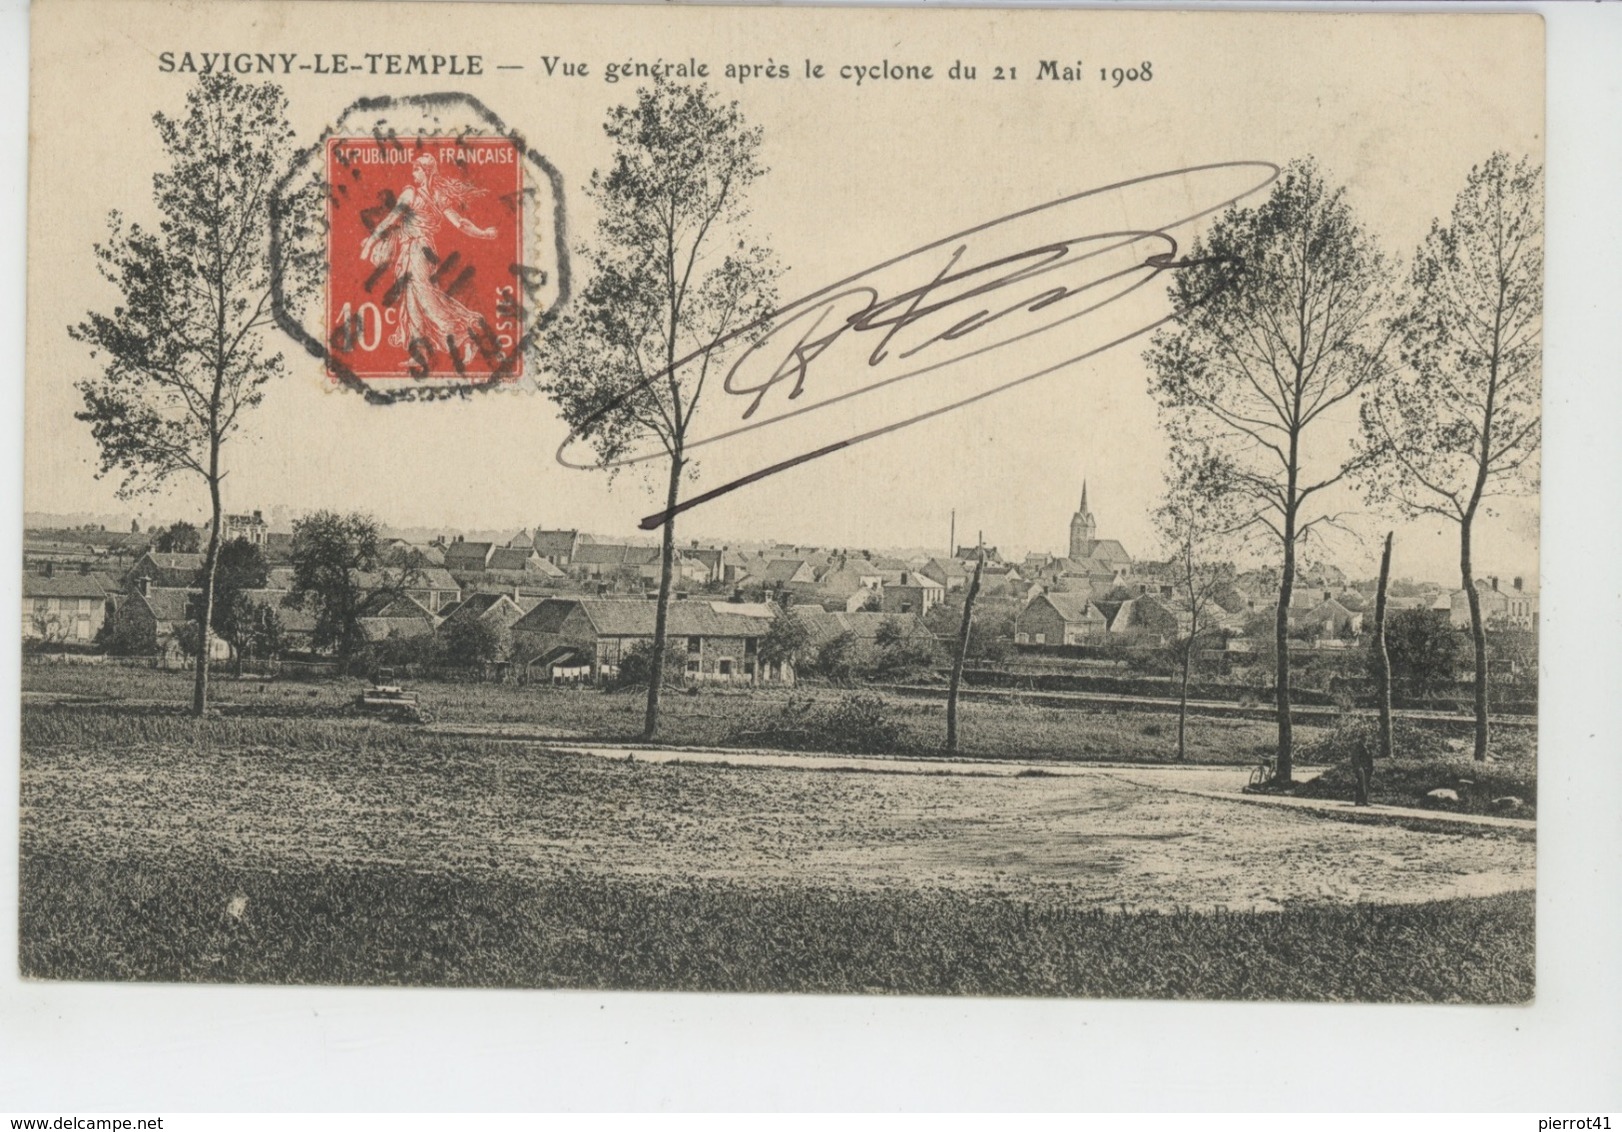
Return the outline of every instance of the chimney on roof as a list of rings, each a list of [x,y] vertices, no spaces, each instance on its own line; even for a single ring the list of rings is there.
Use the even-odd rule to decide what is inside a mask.
[[[515,582],[513,586],[512,599],[516,605],[518,603],[521,595],[521,591],[520,584]]]
[[[150,592],[151,580],[149,576],[142,576],[139,580],[139,589],[142,596],[145,597],[150,596]]]
[[[48,560],[44,564],[44,576],[50,578],[54,576],[54,562]]]
[[[1522,591],[1524,587],[1523,584],[1525,580],[1521,577],[1518,576],[1513,579],[1513,588],[1517,591]]]
[[[253,522],[257,525],[263,523],[262,511],[256,508],[252,513]]]
[[[1490,576],[1489,580],[1492,590],[1496,592],[1499,588],[1499,580],[1497,576]]]

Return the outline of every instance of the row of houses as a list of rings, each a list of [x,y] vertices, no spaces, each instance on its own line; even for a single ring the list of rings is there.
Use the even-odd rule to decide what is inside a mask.
[[[1137,587],[1116,587],[1109,598],[1094,599],[1089,593],[1059,590],[1037,593],[1020,608],[1015,621],[1015,644],[1032,646],[1097,644],[1113,640],[1158,643],[1186,634],[1192,624],[1192,612],[1170,586],[1152,587],[1142,582]],[[1335,591],[1307,586],[1294,591],[1287,617],[1288,630],[1294,637],[1325,642],[1357,640],[1374,614],[1365,595],[1356,590]],[[1535,632],[1538,614],[1538,597],[1517,578],[1512,589],[1499,590],[1496,579],[1478,580],[1477,589],[1485,624]],[[1277,594],[1253,596],[1239,585],[1229,585],[1220,589],[1203,617],[1205,628],[1243,634],[1255,614],[1276,610]],[[1388,599],[1388,612],[1419,608],[1445,613],[1456,629],[1470,625],[1469,596],[1463,589]]]
[[[857,618],[850,623],[869,631],[886,617],[921,618],[966,586],[977,565],[982,567],[982,593],[1011,595],[1022,603],[1015,630],[1016,643],[1028,645],[1168,637],[1185,621],[1170,564],[1133,561],[1118,541],[1098,539],[1083,487],[1082,507],[1073,521],[1069,556],[1029,555],[1018,565],[1004,561],[995,547],[957,547],[953,556],[901,558],[863,551],[780,545],[747,551],[690,544],[677,550],[677,591],[721,590],[730,594],[727,617],[747,616],[738,609],[774,605]],[[454,612],[498,623],[504,637],[550,599],[615,601],[606,592],[627,589],[639,595],[623,616],[651,618],[652,605],[640,599],[659,579],[659,547],[598,542],[578,530],[523,530],[503,544],[452,537],[419,544],[397,539],[387,547],[395,572],[409,567],[408,584],[362,618],[373,639],[439,632]],[[124,619],[149,624],[160,638],[187,619],[187,598],[203,563],[203,555],[145,551],[117,582],[85,560],[71,571],[48,559],[25,577],[23,637],[88,646],[129,599],[141,598]],[[1330,639],[1356,638],[1373,603],[1367,585],[1353,586],[1331,565],[1303,569],[1289,612],[1292,632]],[[293,572],[259,512],[227,516],[221,532],[264,548],[272,565],[264,588],[249,598],[275,610],[293,646],[312,629],[301,612],[281,605],[293,584]],[[1276,608],[1277,580],[1264,570],[1239,575],[1219,593],[1212,622],[1238,632],[1252,616]],[[1538,596],[1518,578],[1502,588],[1495,577],[1476,584],[1487,623],[1536,629]],[[1469,624],[1468,594],[1435,587],[1391,599],[1390,607],[1445,609],[1455,626]],[[698,674],[742,676],[751,654],[726,647],[727,672],[700,656]],[[616,665],[614,645],[592,650],[594,672]],[[383,588],[385,577],[360,577],[362,588]],[[81,548],[96,541],[87,535],[62,541]],[[692,601],[676,604],[690,611],[714,603]]]

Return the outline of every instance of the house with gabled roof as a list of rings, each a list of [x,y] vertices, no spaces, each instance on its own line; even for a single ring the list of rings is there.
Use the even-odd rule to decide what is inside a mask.
[[[107,619],[110,599],[116,589],[105,575],[86,571],[46,575],[34,573],[24,574],[22,589],[22,636],[25,641],[38,640],[56,644],[88,645],[96,639]]]
[[[758,566],[756,570],[751,572],[750,581],[769,587],[812,586],[817,582],[816,574],[810,563],[802,558],[770,558]]]
[[[1529,587],[1523,577],[1515,577],[1510,586],[1501,588],[1499,577],[1494,576],[1476,580],[1475,586],[1483,624],[1489,626],[1504,625],[1525,630],[1536,630],[1539,622],[1539,598],[1535,585]],[[1468,591],[1461,588],[1438,596],[1434,607],[1447,610],[1452,624],[1457,628],[1468,628],[1471,623]]]
[[[893,584],[886,581],[882,593],[882,603],[883,613],[924,616],[936,605],[944,600],[946,591],[943,584],[921,572],[909,570],[901,572],[898,580]]]
[[[789,611],[807,627],[810,649],[814,653],[836,637],[849,633],[852,644],[852,652],[848,659],[853,666],[861,667],[871,663],[877,652],[877,639],[882,628],[888,624],[899,630],[902,639],[927,644],[935,644],[937,639],[919,616],[897,615],[867,611],[830,611],[818,605],[795,605]]]
[[[431,614],[437,615],[440,610],[461,600],[462,588],[446,568],[421,567],[403,574],[399,569],[384,571],[362,571],[355,574],[356,584],[368,591],[393,589],[397,587]],[[272,585],[278,580],[278,571],[271,571]]]
[[[148,551],[139,558],[125,576],[126,587],[133,590],[143,582],[151,586],[170,588],[185,588],[194,584],[204,564],[204,555],[195,553],[171,553]]]
[[[567,569],[576,558],[578,549],[583,544],[589,544],[592,540],[577,530],[548,530],[537,528],[533,534],[532,547],[536,554],[555,566]]]
[[[1019,645],[1073,645],[1098,643],[1108,631],[1108,623],[1104,615],[1085,593],[1047,592],[1033,598],[1018,611],[1015,620],[1015,643]]]
[[[487,570],[516,573],[537,572],[544,566],[556,571],[556,567],[552,566],[534,552],[532,547],[521,547],[508,546],[493,548],[487,563]]]
[[[118,604],[114,619],[114,631],[135,655],[156,655],[158,663],[164,667],[188,667],[193,660],[182,647],[180,639],[184,627],[199,615],[201,591],[189,588],[146,585],[138,588]],[[210,659],[228,660],[232,652],[228,641],[210,633]]]
[[[391,565],[401,565],[414,564],[443,568],[445,563],[443,546],[435,543],[414,543],[401,539],[388,541],[384,548],[384,561]]]
[[[444,547],[445,569],[455,572],[478,572],[487,569],[492,555],[496,548],[495,543],[484,541],[467,541],[459,536]]]
[[[726,553],[725,548],[702,547],[695,541],[688,547],[680,550],[680,558],[684,564],[694,564],[702,568],[703,575],[684,571],[686,576],[703,584],[712,584],[724,581],[724,561]]]
[[[529,611],[511,596],[501,593],[478,592],[470,595],[460,603],[447,609],[436,630],[441,639],[454,632],[457,626],[468,621],[477,621],[488,626],[495,632],[498,642],[496,660],[507,660],[511,657],[513,641],[511,629]]]
[[[1325,638],[1352,638],[1361,632],[1364,614],[1351,611],[1335,598],[1328,598],[1319,602],[1308,612],[1293,619],[1295,628],[1298,632],[1311,634]]]
[[[657,546],[645,546],[614,544],[585,543],[579,546],[570,571],[579,576],[594,578],[628,577],[650,582],[659,578],[661,548]]]
[[[274,615],[281,634],[282,652],[307,652],[313,650],[313,639],[316,626],[316,616],[314,610],[308,607],[294,607],[284,604],[288,596],[288,590],[266,588],[243,591],[243,595],[249,602]]]
[[[623,658],[638,646],[653,642],[657,604],[644,599],[556,598],[544,601],[511,626],[514,657],[527,662],[565,655],[557,651],[566,646],[573,661],[588,663],[593,679],[612,678]],[[668,606],[667,638],[674,644],[689,682],[754,683],[793,683],[793,665],[761,663],[758,647],[778,613],[772,604],[677,599]],[[551,673],[532,671],[532,678],[551,679]]]
[[[966,569],[963,564],[954,559],[935,557],[921,567],[918,572],[940,583],[948,593],[956,590],[965,589],[972,571],[972,567]]]
[[[368,641],[419,637],[433,634],[437,625],[437,618],[425,607],[409,596],[379,595],[367,603],[357,621],[362,632]]]
[[[1098,608],[1109,618],[1109,632],[1113,637],[1134,639],[1139,643],[1164,643],[1180,632],[1188,622],[1189,616],[1185,611],[1177,610],[1157,595],[1147,594],[1117,602],[1098,602]]]

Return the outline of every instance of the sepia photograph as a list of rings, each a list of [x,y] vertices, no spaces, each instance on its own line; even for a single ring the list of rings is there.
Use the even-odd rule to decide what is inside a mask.
[[[1545,226],[1545,23],[1537,14],[872,8],[421,4],[39,0],[31,15],[23,493],[17,964],[25,981],[1496,1005],[1536,1000]]]

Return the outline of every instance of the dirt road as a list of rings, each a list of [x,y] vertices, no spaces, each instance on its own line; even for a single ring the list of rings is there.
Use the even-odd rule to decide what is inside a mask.
[[[26,750],[22,770],[22,844],[100,856],[132,854],[225,861],[244,869],[386,861],[434,872],[492,869],[526,875],[630,875],[681,883],[695,877],[849,890],[940,888],[991,891],[1105,907],[1273,909],[1294,902],[1407,902],[1532,888],[1534,845],[1476,830],[1442,833],[1335,821],[1285,808],[1247,805],[1173,789],[1145,775],[1176,773],[1181,784],[1235,779],[1242,767],[1157,771],[1045,766],[1037,776],[1007,765],[819,763],[802,756],[608,750],[590,758],[538,745],[426,737],[403,750],[132,747],[115,751],[51,747]]]

